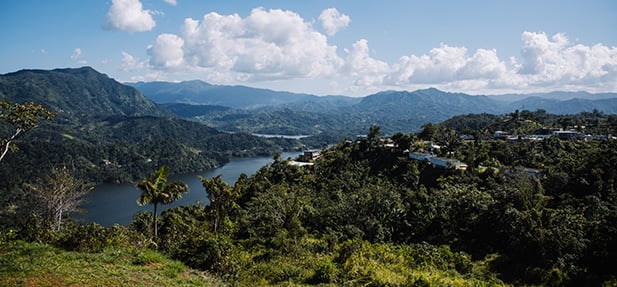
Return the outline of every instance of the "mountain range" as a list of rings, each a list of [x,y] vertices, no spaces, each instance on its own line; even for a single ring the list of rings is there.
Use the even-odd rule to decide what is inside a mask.
[[[526,94],[484,95],[472,95],[461,93],[449,93],[432,88],[414,91],[384,91],[364,97],[319,96],[276,91],[239,86],[212,85],[201,81],[177,82],[150,82],[129,83],[157,103],[164,104],[169,111],[181,117],[201,121],[211,126],[228,131],[243,131],[264,134],[316,134],[334,132],[338,134],[353,135],[367,130],[372,125],[378,125],[386,132],[416,132],[427,122],[440,122],[456,115],[475,113],[503,114],[519,110],[536,110],[541,109],[553,114],[571,114],[596,110],[609,114],[617,113],[617,93],[558,92]]]
[[[532,110],[542,109],[553,114],[572,114],[582,112],[600,111],[609,114],[617,114],[617,93],[592,94],[584,92],[557,92],[541,94],[487,96],[445,92],[432,88],[414,91],[384,91],[364,97],[319,96],[237,86],[212,85],[201,81],[176,82],[144,82],[123,84],[89,67],[73,69],[26,70],[0,75],[0,98],[19,103],[31,101],[42,104],[58,112],[58,120],[45,123],[18,142],[21,152],[15,153],[2,163],[0,176],[5,182],[15,182],[15,175],[22,177],[33,176],[28,166],[50,166],[69,163],[78,167],[84,175],[94,181],[128,181],[149,173],[153,166],[163,164],[174,165],[174,172],[187,172],[203,170],[222,164],[231,156],[246,156],[271,153],[282,148],[297,148],[301,143],[281,138],[267,139],[249,134],[290,135],[303,135],[312,136],[301,140],[305,145],[314,147],[366,133],[372,125],[379,125],[384,135],[399,132],[418,132],[425,123],[438,123],[457,115],[476,113],[504,114],[519,110]],[[0,133],[8,128],[0,124]]]

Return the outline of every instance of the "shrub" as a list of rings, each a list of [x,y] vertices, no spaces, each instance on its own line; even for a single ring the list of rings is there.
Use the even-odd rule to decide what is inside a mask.
[[[62,232],[55,241],[55,245],[64,249],[71,251],[89,252],[91,253],[102,252],[104,249],[112,247],[143,247],[148,240],[144,236],[130,230],[123,226],[116,225],[107,228],[95,223],[87,225],[81,225],[70,228]]]
[[[187,236],[185,240],[176,248],[169,251],[173,258],[181,261],[187,265],[194,268],[216,272],[224,272],[230,268],[231,260],[231,256],[234,247],[230,239],[226,236],[203,232],[191,236]]]

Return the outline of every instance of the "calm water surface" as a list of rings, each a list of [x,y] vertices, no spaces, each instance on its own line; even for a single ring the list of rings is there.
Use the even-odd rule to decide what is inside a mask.
[[[110,226],[114,224],[126,225],[130,223],[134,214],[139,211],[152,211],[152,205],[138,206],[136,201],[141,192],[131,184],[101,184],[89,193],[86,199],[86,203],[82,206],[87,212],[73,216],[78,220],[86,223],[95,222],[104,226]],[[158,207],[159,211],[175,206],[192,204],[197,202],[208,203],[207,195],[198,177],[199,176],[210,178],[222,174],[222,178],[229,184],[234,184],[238,177],[243,173],[250,175],[254,174],[258,169],[272,162],[272,157],[254,157],[246,158],[232,159],[230,162],[219,168],[203,172],[170,176],[168,182],[180,181],[186,183],[189,187],[189,192],[183,195],[181,199],[169,205],[163,205]],[[282,153],[282,158],[286,159],[290,157],[293,159],[301,153],[298,152],[292,152],[288,153]]]

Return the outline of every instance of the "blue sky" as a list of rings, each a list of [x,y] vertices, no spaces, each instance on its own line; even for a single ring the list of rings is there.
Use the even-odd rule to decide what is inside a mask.
[[[163,0],[120,0],[94,1],[72,0],[43,1],[35,0],[5,0],[0,3],[0,74],[25,69],[45,69],[90,66],[120,81],[175,81],[199,79],[216,84],[243,85],[323,95],[330,94],[362,96],[383,90],[411,90],[434,87],[447,91],[486,94],[541,92],[561,90],[617,93],[617,0],[560,1],[497,0],[489,1],[269,1]]]

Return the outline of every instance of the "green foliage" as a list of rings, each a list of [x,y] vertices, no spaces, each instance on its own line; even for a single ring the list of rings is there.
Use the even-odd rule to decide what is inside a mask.
[[[92,183],[111,182],[131,182],[149,175],[154,166],[172,165],[177,173],[197,172],[220,166],[234,156],[270,155],[284,148],[299,147],[299,142],[292,140],[264,139],[241,133],[222,133],[197,122],[178,119],[146,98],[134,88],[123,85],[88,67],[76,69],[59,69],[51,71],[27,70],[0,76],[0,142],[3,154],[6,146],[22,151],[1,159],[3,167],[0,171],[0,188],[10,190],[33,178],[43,177],[46,170],[59,165],[72,165],[80,172],[76,175]],[[44,119],[48,119],[55,115],[50,109],[58,111],[57,120],[43,124],[28,133],[26,137],[18,137]],[[33,165],[42,169],[32,169]]]
[[[0,245],[0,286],[145,286],[224,286],[221,282],[200,272],[188,268],[181,263],[166,258],[158,252],[145,249],[110,248],[98,253],[69,252],[40,243],[29,243],[18,241],[14,241]]]
[[[176,250],[168,250],[172,257],[181,261],[191,267],[198,269],[216,272],[223,272],[228,271],[231,267],[231,256],[234,247],[230,239],[223,235],[214,234],[203,232],[192,234],[181,243]]]
[[[123,226],[115,225],[111,227],[104,227],[94,223],[86,225],[76,225],[62,232],[53,243],[57,246],[70,251],[75,251],[91,253],[101,252],[110,248],[121,248],[142,247],[147,245],[149,239],[140,234],[133,231]]]
[[[200,177],[210,203],[207,209],[213,221],[213,232],[216,233],[220,231],[219,226],[223,223],[229,220],[229,215],[235,212],[238,207],[236,202],[240,197],[241,195],[238,190],[231,187],[221,179],[221,174],[211,179]]]
[[[31,102],[23,104],[15,103],[11,103],[6,100],[0,100],[0,124],[8,124],[11,128],[11,132],[7,135],[2,135],[0,138],[0,145],[2,148],[0,155],[0,161],[2,161],[10,149],[16,149],[12,142],[22,135],[38,126],[40,121],[45,120],[50,120],[56,117],[56,113],[39,104]]]
[[[153,204],[153,211],[152,215],[154,219],[154,223],[153,227],[155,240],[158,236],[157,211],[158,204],[168,204],[173,202],[180,198],[183,193],[188,193],[188,187],[186,184],[179,182],[167,183],[167,179],[169,174],[169,167],[164,165],[155,171],[151,177],[142,180],[136,183],[136,187],[142,191],[137,201],[138,205]]]

